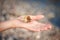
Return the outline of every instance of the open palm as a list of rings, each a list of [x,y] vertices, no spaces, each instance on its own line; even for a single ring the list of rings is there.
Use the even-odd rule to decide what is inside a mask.
[[[19,17],[18,20],[20,21],[16,21],[16,25],[18,26],[15,27],[21,27],[31,31],[42,31],[51,29],[51,25],[50,24],[46,24],[38,22],[37,20],[39,20],[45,17],[42,15],[38,15],[36,16],[31,16],[31,21],[27,23],[22,21],[22,17]]]

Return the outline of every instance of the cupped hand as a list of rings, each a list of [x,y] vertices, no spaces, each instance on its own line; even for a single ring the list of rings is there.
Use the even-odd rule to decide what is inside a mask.
[[[37,16],[28,15],[31,17],[31,21],[27,23],[23,21],[24,16],[21,16],[17,18],[17,19],[12,22],[13,26],[17,28],[22,28],[32,31],[42,31],[51,29],[52,25],[51,27],[51,24],[46,24],[38,22],[37,20],[39,20],[45,17],[42,15],[35,15]]]

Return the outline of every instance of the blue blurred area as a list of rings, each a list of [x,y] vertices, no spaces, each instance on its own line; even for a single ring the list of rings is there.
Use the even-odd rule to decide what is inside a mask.
[[[39,0],[43,3],[46,4],[48,1],[50,5],[52,4],[56,7],[54,11],[55,15],[55,18],[50,19],[51,23],[59,27],[60,27],[60,1],[57,1],[57,0],[54,2],[53,2],[46,0]]]
[[[54,11],[55,15],[55,18],[50,19],[50,22],[55,25],[59,27],[60,27],[60,0],[33,0],[36,1],[40,2],[38,1],[42,2],[41,6],[44,8],[45,7],[48,5],[54,5],[56,7]],[[46,6],[46,4],[47,4],[47,5]]]
[[[51,3],[56,6],[54,7],[56,7],[54,11],[55,11],[55,18],[51,19],[50,21],[55,25],[59,27],[60,27],[60,1],[57,2]]]

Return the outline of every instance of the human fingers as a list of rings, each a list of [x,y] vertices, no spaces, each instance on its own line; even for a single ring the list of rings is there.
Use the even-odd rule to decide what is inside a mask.
[[[30,16],[31,18],[31,20],[39,20],[45,17],[43,16],[45,15],[38,15],[34,16]]]
[[[52,25],[48,23],[49,24],[42,24],[41,29],[40,27],[40,31],[46,31],[52,29]]]

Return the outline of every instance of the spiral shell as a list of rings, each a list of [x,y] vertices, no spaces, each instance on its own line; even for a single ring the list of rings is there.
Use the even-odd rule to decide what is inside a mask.
[[[29,15],[24,17],[24,22],[30,22],[31,21],[31,17]]]

